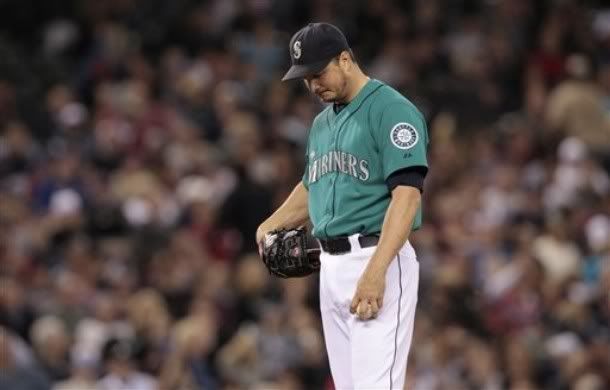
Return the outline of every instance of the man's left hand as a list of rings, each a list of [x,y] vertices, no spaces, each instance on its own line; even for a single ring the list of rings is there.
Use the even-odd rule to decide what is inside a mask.
[[[367,268],[360,278],[353,298],[350,307],[350,313],[358,315],[359,319],[364,320],[376,317],[383,303],[383,299],[385,287],[385,273],[383,270],[371,269]],[[370,305],[370,310],[365,306]]]

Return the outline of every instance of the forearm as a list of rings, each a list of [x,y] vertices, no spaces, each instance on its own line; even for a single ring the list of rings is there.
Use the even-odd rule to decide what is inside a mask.
[[[385,273],[388,267],[400,249],[408,239],[414,219],[421,201],[421,194],[417,188],[405,186],[400,186],[395,188],[392,194],[392,199],[385,215],[380,238],[378,245],[367,268],[373,271]]]
[[[257,232],[257,236],[271,230],[279,228],[285,228],[290,229],[303,225],[309,221],[308,206],[308,193],[302,182],[299,182],[288,197],[278,209],[267,219],[260,225]]]

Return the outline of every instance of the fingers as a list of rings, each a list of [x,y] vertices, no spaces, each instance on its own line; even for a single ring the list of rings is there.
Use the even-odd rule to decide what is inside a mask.
[[[356,312],[359,302],[360,304],[360,299],[358,295],[359,294],[355,294],[352,300],[350,307],[350,313],[352,314],[356,314]]]
[[[372,317],[372,312],[370,304],[364,301],[360,301],[360,303],[358,304],[356,312],[358,319],[363,320],[367,320]]]
[[[350,305],[350,313],[358,315],[360,319],[367,319],[376,317],[383,304],[383,286],[378,292],[376,288],[364,288],[359,285],[356,290]],[[360,315],[368,310],[370,310],[370,316]],[[367,317],[369,318],[362,318]]]
[[[373,318],[377,317],[377,315],[379,311],[379,306],[377,302],[377,300],[372,300],[370,304],[371,310],[371,317]]]
[[[362,299],[357,295],[355,295],[350,306],[350,313],[357,315],[359,320],[368,320],[372,318],[376,318],[379,311],[379,306],[376,299],[371,300],[367,299]]]
[[[382,299],[365,299],[361,298],[357,295],[355,295],[351,303],[350,308],[350,314],[356,314],[360,320],[367,320],[372,318],[376,318],[378,314],[381,307]]]
[[[371,319],[375,317],[375,314],[373,313],[372,304],[366,301],[360,301],[360,302],[357,308],[357,315],[359,320],[364,321]]]

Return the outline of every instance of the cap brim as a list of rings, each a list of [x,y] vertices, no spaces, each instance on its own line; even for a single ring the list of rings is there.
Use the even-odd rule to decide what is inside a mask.
[[[325,60],[310,64],[296,65],[292,65],[290,69],[286,73],[281,80],[285,81],[304,78],[304,77],[318,73],[322,71],[328,64],[332,58],[331,59]]]

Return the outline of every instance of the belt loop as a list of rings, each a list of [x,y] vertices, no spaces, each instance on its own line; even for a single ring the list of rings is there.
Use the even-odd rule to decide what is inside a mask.
[[[348,237],[352,250],[352,251],[356,249],[362,249],[359,241],[358,238],[361,235],[357,233],[349,236]]]

